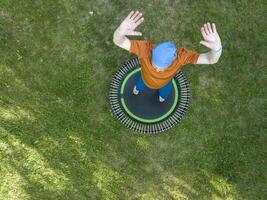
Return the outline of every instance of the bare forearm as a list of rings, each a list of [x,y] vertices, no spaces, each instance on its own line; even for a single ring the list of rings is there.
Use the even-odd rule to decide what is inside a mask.
[[[214,64],[217,63],[222,53],[222,47],[217,50],[212,50],[207,53],[208,61],[209,59],[210,64]]]

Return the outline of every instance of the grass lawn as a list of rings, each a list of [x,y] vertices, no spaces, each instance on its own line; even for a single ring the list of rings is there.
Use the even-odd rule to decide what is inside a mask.
[[[130,199],[159,200],[167,199],[190,200],[228,199],[263,200],[267,199],[266,141],[266,101],[266,26],[266,1],[262,0],[219,1],[207,0],[147,0],[143,1],[135,0],[25,0],[21,1],[1,0],[0,5],[0,200],[59,199],[69,200],[119,199],[126,200]],[[223,46],[223,55],[216,65],[189,65],[183,68],[190,84],[191,100],[187,114],[176,127],[163,134],[153,136],[136,134],[119,123],[111,113],[108,98],[109,85],[119,65],[133,56],[112,44],[113,32],[131,9],[138,9],[144,13],[145,20],[139,29],[144,35],[138,38],[155,41],[170,40],[181,46],[203,52],[208,50],[199,44],[201,39],[200,27],[206,22],[216,22]]]

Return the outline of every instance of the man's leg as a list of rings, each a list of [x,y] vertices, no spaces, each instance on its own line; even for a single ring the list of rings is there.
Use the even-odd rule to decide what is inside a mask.
[[[143,90],[147,87],[146,86],[143,80],[142,81],[141,73],[140,71],[137,75],[137,78],[135,86],[133,90],[133,92],[136,96],[139,92],[145,91]]]
[[[159,89],[159,101],[161,102],[165,101],[168,97],[171,91],[173,86],[172,87],[173,83],[172,85],[172,79],[168,84],[163,87]]]

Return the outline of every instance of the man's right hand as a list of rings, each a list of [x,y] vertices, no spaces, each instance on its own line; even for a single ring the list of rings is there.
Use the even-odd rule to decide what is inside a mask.
[[[144,21],[144,19],[142,13],[138,11],[131,11],[128,16],[124,19],[118,28],[119,33],[122,35],[127,35],[134,36],[134,35],[138,36],[142,35],[142,33],[134,30]]]
[[[116,30],[114,33],[113,38],[113,42],[118,46],[124,49],[129,51],[131,46],[131,42],[126,36],[126,35],[131,36],[138,36],[142,35],[142,33],[134,30],[144,21],[144,19],[142,15],[143,14],[138,11],[131,11],[128,16],[124,19],[120,25]]]

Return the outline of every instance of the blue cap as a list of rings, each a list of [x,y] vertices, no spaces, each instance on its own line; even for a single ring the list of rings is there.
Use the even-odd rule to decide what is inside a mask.
[[[177,53],[176,52],[176,46],[171,42],[161,42],[157,44],[155,48],[152,49],[152,63],[156,65],[160,68],[165,68],[169,66],[173,61],[176,57]]]

